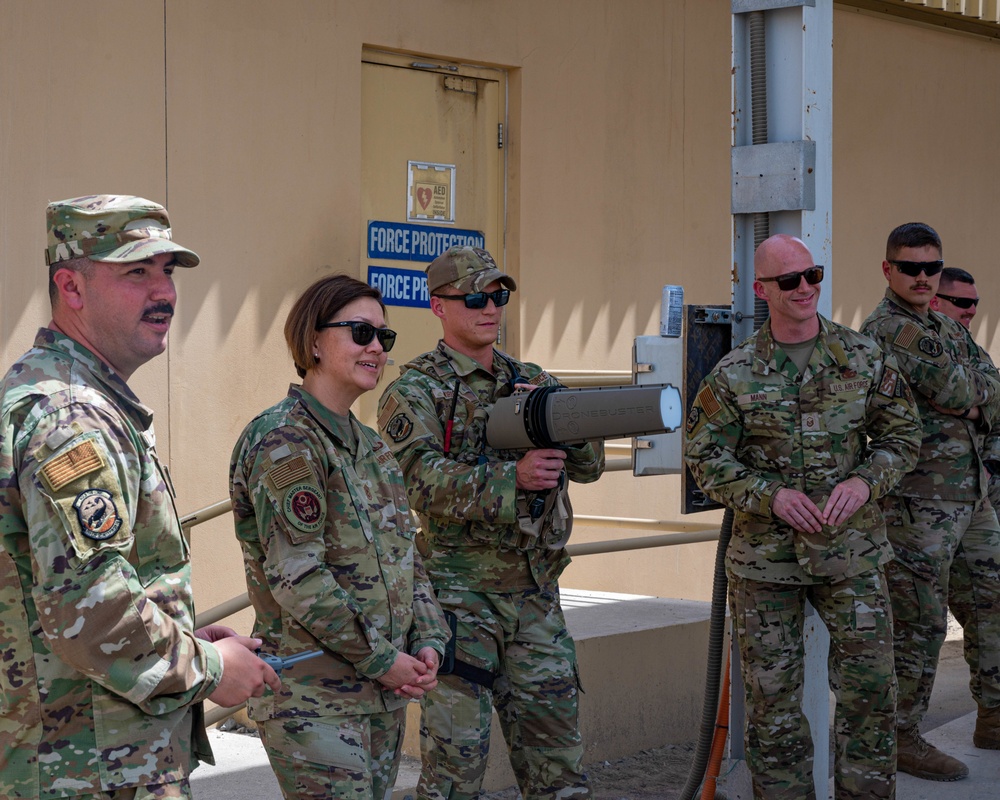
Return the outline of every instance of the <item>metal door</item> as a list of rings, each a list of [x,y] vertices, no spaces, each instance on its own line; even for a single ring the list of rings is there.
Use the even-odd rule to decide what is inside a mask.
[[[398,366],[435,346],[441,334],[439,321],[429,309],[423,271],[428,263],[451,243],[484,245],[504,269],[503,235],[505,74],[501,71],[395,54],[365,51],[362,72],[362,277],[383,290],[388,308],[388,323],[399,335],[379,387],[360,399],[362,420],[373,424],[375,404],[385,386],[398,375]]]

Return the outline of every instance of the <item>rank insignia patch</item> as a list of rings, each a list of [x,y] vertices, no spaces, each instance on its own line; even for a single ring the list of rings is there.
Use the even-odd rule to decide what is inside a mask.
[[[399,443],[405,440],[409,436],[413,429],[413,424],[407,414],[401,412],[397,414],[392,419],[386,427],[386,433],[395,443]]]
[[[110,492],[102,489],[89,489],[78,494],[72,505],[76,512],[81,526],[81,531],[83,535],[91,539],[101,541],[112,538],[122,526],[122,521]]]
[[[325,504],[316,487],[308,483],[300,483],[291,487],[284,495],[283,508],[285,516],[294,527],[305,532],[314,532],[324,525],[326,512]]]

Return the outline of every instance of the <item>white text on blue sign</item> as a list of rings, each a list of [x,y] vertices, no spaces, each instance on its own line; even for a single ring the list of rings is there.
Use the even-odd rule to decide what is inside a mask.
[[[380,290],[386,305],[429,308],[429,294],[427,288],[426,275],[423,271],[374,266],[368,266],[368,284]]]
[[[484,235],[480,231],[455,229],[446,229],[434,226],[380,221],[372,221],[368,224],[368,258],[429,262],[451,247],[456,246],[485,247]]]

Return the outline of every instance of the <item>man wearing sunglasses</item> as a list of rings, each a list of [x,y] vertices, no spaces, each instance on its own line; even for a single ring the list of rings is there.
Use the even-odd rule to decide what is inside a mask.
[[[813,797],[813,753],[809,727],[802,710],[804,670],[803,629],[807,601],[814,607],[830,632],[830,683],[836,695],[835,797],[892,798],[895,790],[895,688],[891,642],[891,615],[883,568],[892,555],[876,501],[915,463],[921,434],[913,397],[898,376],[895,361],[869,339],[816,313],[823,272],[800,239],[779,234],[764,241],[755,252],[755,296],[767,302],[769,317],[761,329],[723,359],[704,380],[688,415],[685,456],[697,482],[710,497],[734,509],[733,533],[726,554],[730,604],[746,691],[746,750],[755,798]]]
[[[559,599],[557,579],[569,561],[565,548],[572,521],[565,479],[587,483],[598,479],[604,468],[603,444],[512,452],[493,450],[486,441],[485,426],[490,407],[498,398],[557,382],[537,365],[518,361],[496,349],[503,309],[516,285],[483,249],[454,246],[426,268],[431,310],[440,319],[444,335],[436,348],[401,367],[401,376],[382,394],[378,424],[404,472],[410,503],[422,520],[424,562],[443,609],[454,621],[454,668],[440,671],[438,687],[422,699],[420,798],[459,800],[478,797],[485,771],[493,706],[498,712],[518,784],[524,799],[589,797],[588,781],[582,769],[583,746],[578,724],[578,687],[575,645],[567,630]]]
[[[1000,420],[1000,378],[962,325],[931,308],[940,289],[943,250],[939,235],[925,223],[906,223],[889,233],[882,271],[889,284],[884,298],[861,329],[897,358],[903,378],[913,389],[922,422],[922,443],[917,466],[880,502],[895,557],[886,568],[893,608],[895,668],[899,685],[897,720],[897,769],[924,779],[950,781],[968,776],[968,766],[925,741],[918,730],[928,706],[941,647],[946,635],[948,606],[964,628],[965,656],[973,675],[970,685],[979,710],[973,742],[977,747],[1000,750],[1000,526],[987,496],[988,478],[981,451],[982,440]]]
[[[947,267],[942,270],[939,286],[936,295],[930,300],[930,308],[949,317],[969,329],[972,321],[976,314],[980,300],[973,276],[961,268]]]

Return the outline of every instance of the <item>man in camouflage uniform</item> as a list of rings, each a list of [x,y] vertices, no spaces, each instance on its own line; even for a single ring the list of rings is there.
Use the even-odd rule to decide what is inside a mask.
[[[734,509],[733,533],[726,555],[730,600],[746,691],[746,752],[756,798],[814,798],[811,737],[801,708],[804,671],[803,623],[808,600],[830,631],[830,685],[837,698],[835,792],[837,800],[895,797],[895,706],[890,613],[883,566],[892,556],[876,502],[914,463],[921,434],[913,400],[890,355],[886,355],[870,340],[817,314],[822,272],[801,240],[779,234],[762,243],[755,254],[755,295],[767,302],[770,316],[761,329],[720,361],[702,385],[687,420],[686,461],[706,494]]]
[[[175,265],[197,266],[198,255],[171,241],[168,217],[162,206],[137,197],[98,195],[48,205],[48,274],[53,320],[38,332],[33,349],[16,362],[0,384],[0,642],[0,796],[7,798],[99,798],[109,800],[189,797],[188,776],[196,756],[209,756],[200,705],[207,698],[229,707],[280,683],[273,670],[253,654],[258,642],[218,626],[198,632],[215,643],[195,638],[188,552],[175,509],[169,476],[156,455],[151,411],[136,398],[125,382],[139,366],[163,351],[176,297],[172,277]]]
[[[939,286],[936,294],[930,301],[930,308],[958,322],[968,330],[977,312],[980,300],[973,276],[965,270],[959,268],[947,267],[942,270]],[[991,430],[984,438],[982,449],[982,458],[989,474],[989,484],[988,493],[995,512],[1000,508],[1000,430]],[[995,364],[987,352],[977,344],[976,349],[984,371],[991,372],[996,370]]]
[[[485,426],[490,405],[513,392],[557,383],[538,366],[518,361],[494,349],[504,305],[516,286],[513,279],[499,270],[488,251],[454,246],[426,268],[432,311],[442,321],[443,337],[436,348],[402,367],[401,376],[382,394],[378,424],[403,469],[411,504],[423,524],[425,563],[442,608],[456,616],[455,672],[440,676],[438,688],[424,697],[421,737],[423,767],[417,794],[422,798],[459,800],[478,797],[488,754],[492,706],[496,707],[523,798],[587,798],[590,786],[582,769],[583,747],[578,724],[578,683],[575,645],[567,630],[559,600],[558,577],[570,560],[564,548],[572,522],[564,477],[580,482],[596,481],[604,469],[603,445],[512,452],[492,450],[486,441]]]
[[[922,442],[918,464],[881,503],[895,557],[887,569],[894,616],[895,665],[899,687],[898,720],[898,769],[930,780],[958,780],[969,774],[966,765],[925,742],[918,727],[926,712],[947,627],[947,604],[952,576],[959,582],[950,607],[965,630],[965,655],[972,672],[971,687],[980,709],[973,743],[992,749],[1000,747],[1000,559],[998,522],[987,495],[988,479],[980,449],[984,435],[992,431],[1000,412],[1000,380],[965,327],[931,309],[943,266],[941,241],[934,229],[922,223],[907,223],[890,232],[882,268],[888,283],[885,297],[865,322],[863,330],[896,356],[902,374],[915,393],[922,423]]]
[[[1000,614],[1000,537],[995,530],[981,529],[966,530],[949,572],[948,607],[963,627],[965,656],[971,672],[970,689],[979,709],[973,740],[975,747],[1000,750],[1000,653],[994,644],[1000,636],[997,624]],[[942,270],[937,293],[930,301],[930,308],[958,322],[968,330],[977,312],[979,300],[974,277],[964,269],[947,267]],[[1000,507],[1000,432],[995,428],[979,438],[981,457],[988,474],[988,496],[995,513]],[[966,345],[976,353],[982,371],[997,377],[997,371],[989,353],[970,340]],[[979,645],[984,636],[988,642],[984,648]]]

